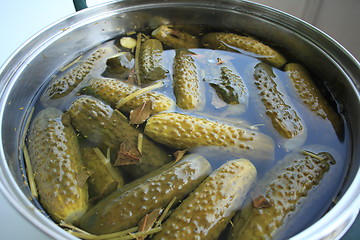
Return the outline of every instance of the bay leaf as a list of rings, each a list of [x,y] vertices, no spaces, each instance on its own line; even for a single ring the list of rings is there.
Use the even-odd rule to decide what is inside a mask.
[[[141,124],[145,122],[148,119],[152,112],[152,101],[150,100],[145,102],[144,103],[130,112],[130,119],[129,123],[132,124]]]
[[[140,151],[138,150],[137,145],[132,142],[128,140],[126,140],[120,144],[120,147],[117,158],[114,164],[114,166],[134,165],[135,164],[137,165],[141,163],[141,159],[142,155]]]

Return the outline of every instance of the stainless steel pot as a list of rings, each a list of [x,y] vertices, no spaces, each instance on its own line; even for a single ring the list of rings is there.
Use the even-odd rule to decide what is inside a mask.
[[[55,71],[76,57],[79,53],[127,31],[163,23],[180,24],[204,24],[233,29],[238,29],[270,42],[276,43],[293,54],[325,79],[326,83],[334,92],[338,102],[340,102],[351,130],[352,145],[346,180],[338,196],[340,200],[328,213],[311,226],[291,239],[336,239],[342,236],[357,216],[360,206],[360,131],[358,123],[360,122],[360,69],[359,64],[352,55],[327,35],[303,21],[282,12],[260,5],[244,1],[226,0],[221,1],[195,0],[131,0],[112,2],[84,10],[55,23],[33,37],[14,53],[0,70],[0,124],[1,128],[0,135],[1,140],[0,151],[0,188],[16,209],[20,212],[31,222],[51,237],[57,239],[75,239],[43,215],[29,199],[31,195],[22,175],[23,161],[19,154],[23,135],[24,122],[27,117],[35,95]]]

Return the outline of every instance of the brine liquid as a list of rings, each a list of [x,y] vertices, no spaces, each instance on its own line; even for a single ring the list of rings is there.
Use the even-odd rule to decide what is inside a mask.
[[[312,194],[316,196],[295,216],[290,228],[286,232],[285,238],[295,234],[309,226],[328,210],[342,185],[349,157],[349,141],[348,130],[344,122],[341,130],[335,130],[329,121],[325,120],[311,112],[298,96],[291,84],[286,73],[281,70],[273,68],[279,90],[289,99],[304,122],[307,134],[305,141],[289,143],[277,133],[264,111],[264,107],[258,95],[253,76],[254,68],[260,61],[253,54],[244,52],[240,53],[200,48],[191,50],[198,70],[198,76],[203,83],[206,100],[206,104],[203,110],[184,110],[177,107],[176,112],[202,117],[234,125],[250,127],[272,137],[275,142],[275,162],[268,164],[262,164],[254,162],[260,178],[277,161],[281,159],[291,151],[296,151],[300,146],[319,145],[332,150],[336,163],[325,176],[321,185],[321,196]],[[214,89],[209,85],[208,80],[213,70],[209,67],[210,63],[228,65],[240,75],[248,90],[249,98],[247,107],[239,107],[221,102]],[[49,106],[56,107],[65,112],[77,97],[80,89],[86,85],[86,81],[92,78],[115,77],[106,73],[106,59],[122,51],[131,51],[127,49],[119,49],[118,43],[119,39],[115,39],[106,42],[94,48],[83,54],[84,59],[99,48],[111,49],[110,53],[102,60],[97,62],[97,66],[74,91],[67,96],[56,100],[52,100],[40,95],[36,99],[34,116],[42,109]],[[155,90],[164,94],[176,101],[173,92],[172,77],[173,59],[176,51],[172,49],[166,49],[163,54],[164,65],[168,72],[164,81],[165,87]],[[228,160],[232,160],[229,156],[223,155],[222,159],[206,156],[215,169]],[[61,76],[77,66],[76,62],[66,70],[56,72],[48,79]],[[313,78],[321,89],[329,96],[325,88],[321,86],[320,77],[314,75]],[[336,111],[335,101],[330,101]]]

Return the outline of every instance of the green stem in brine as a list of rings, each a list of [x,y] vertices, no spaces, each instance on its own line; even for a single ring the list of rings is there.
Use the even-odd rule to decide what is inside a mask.
[[[22,147],[23,152],[25,161],[26,168],[26,172],[28,177],[28,180],[30,188],[31,193],[33,197],[38,198],[38,193],[34,177],[34,175],[31,164],[30,157],[26,146],[25,143]]]
[[[110,157],[107,158],[101,151],[99,148],[94,148],[93,150],[101,160],[107,168],[109,172],[109,173],[113,178],[116,181],[121,182],[123,181],[119,176],[118,172],[116,170],[112,165],[110,161]]]
[[[166,216],[167,218],[167,213],[169,212],[171,208],[174,204],[177,199],[175,198],[177,197],[174,197],[167,206],[164,210],[164,211],[156,223],[155,227],[159,227],[164,220]]]
[[[38,198],[38,193],[36,185],[34,178],[34,175],[32,167],[30,158],[27,147],[25,143],[26,136],[29,128],[32,117],[34,111],[34,107],[32,107],[30,111],[29,115],[27,119],[24,128],[24,132],[21,141],[21,145],[23,152],[25,162],[25,166],[31,193],[33,197]]]
[[[142,33],[138,33],[137,36],[136,48],[135,53],[135,69],[136,81],[139,86],[141,85],[140,73],[139,68],[139,57],[141,45],[142,37]]]
[[[116,239],[120,237],[126,236],[130,236],[128,234],[138,231],[138,227],[134,227],[123,231],[107,234],[99,235],[94,235],[86,232],[73,226],[69,225],[62,225],[60,226],[66,227],[72,229],[71,231],[67,231],[71,234],[76,237],[88,240],[97,240],[112,239]]]
[[[30,111],[27,119],[25,123],[23,135],[21,141],[21,145],[23,146],[25,145],[25,141],[29,128],[33,113],[34,113],[34,107],[32,107]]]
[[[140,153],[142,153],[143,144],[143,140],[144,136],[141,132],[140,134],[139,132],[138,137],[137,147]]]
[[[304,150],[300,152],[304,155],[307,155],[317,159],[321,161],[322,161],[325,159],[319,156],[319,155],[314,153],[307,150]]]
[[[159,88],[163,87],[165,85],[164,82],[160,81],[154,84],[144,88],[142,88],[136,91],[129,95],[124,98],[121,99],[117,102],[116,107],[118,109],[122,107],[124,105],[129,101],[134,98],[145,93],[153,90]]]
[[[132,234],[122,236],[115,238],[110,239],[112,240],[129,240],[137,238],[146,236],[148,235],[157,233],[161,231],[162,229],[161,227],[157,227],[155,228],[149,229],[148,231],[132,233]]]

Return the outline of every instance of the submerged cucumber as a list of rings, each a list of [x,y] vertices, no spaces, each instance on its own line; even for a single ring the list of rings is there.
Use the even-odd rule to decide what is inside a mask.
[[[96,234],[110,233],[127,229],[136,225],[140,219],[153,210],[159,208],[163,208],[175,197],[180,200],[182,199],[201,183],[204,178],[206,178],[211,171],[211,167],[208,161],[200,155],[188,155],[184,159],[167,169],[157,175],[149,177],[146,181],[141,182],[137,185],[133,184],[131,188],[125,191],[120,189],[102,200],[87,212],[81,220],[80,227],[89,232]]]
[[[265,108],[265,112],[274,128],[280,135],[288,140],[287,149],[291,149],[302,144],[306,139],[307,133],[304,122],[298,113],[296,109],[291,103],[285,92],[282,92],[279,87],[279,84],[276,80],[276,76],[270,66],[264,63],[258,63],[254,69],[254,78],[256,87],[260,98]]]
[[[130,85],[118,80],[114,79],[93,79],[89,81],[89,84],[83,90],[84,93],[103,99],[105,101],[115,108],[119,100],[120,100],[128,96],[141,89],[140,87]],[[154,91],[150,91],[140,95],[130,100],[120,107],[120,110],[124,112],[129,112],[134,109],[140,106],[145,102],[152,101],[152,113],[170,110],[174,108],[175,104],[172,99],[162,94]]]
[[[164,68],[162,58],[163,48],[161,42],[155,39],[147,39],[141,46],[139,56],[139,68],[140,72],[141,82],[146,82],[159,80],[165,78],[165,74],[168,72]]]
[[[173,212],[162,226],[163,230],[159,233],[155,235],[154,240],[176,239],[179,240],[200,239],[204,240],[217,239],[236,212],[241,206],[250,188],[256,179],[256,170],[249,160],[242,159],[238,159],[227,162],[215,171],[198,186]]]
[[[197,67],[190,51],[182,49],[176,51],[173,66],[173,82],[174,94],[176,98],[176,102],[179,107],[183,109],[194,109],[199,110],[204,106],[205,102],[205,98],[202,92],[202,84],[198,76]]]
[[[113,170],[110,174],[108,167],[107,167],[105,162],[101,160],[99,156],[95,152],[93,148],[83,148],[82,151],[83,161],[86,168],[90,175],[88,180],[89,188],[89,193],[90,197],[97,197],[104,196],[113,191],[118,187],[120,187],[124,184],[124,180],[121,172],[116,169],[112,166]]]
[[[167,46],[175,49],[182,48],[195,48],[199,47],[199,39],[192,35],[188,33],[173,29],[167,26],[163,25],[156,29],[152,32],[152,36],[156,38],[160,41]]]
[[[113,109],[108,105],[97,99],[88,96],[84,96],[73,102],[68,112],[71,118],[71,121],[75,128],[86,137],[90,141],[94,143],[103,145],[116,151],[119,150],[120,144],[126,140],[131,142],[137,146],[138,137],[141,131],[128,123],[128,119],[119,112]],[[161,166],[170,161],[170,157],[167,151],[147,137],[144,136],[142,144],[142,154],[141,163],[138,165],[132,165],[126,166],[130,175],[137,178],[156,169]]]
[[[78,220],[86,210],[88,205],[88,188],[87,183],[81,183],[79,180],[81,174],[85,172],[77,138],[76,133],[72,127],[62,122],[62,112],[54,108],[46,108],[38,113],[33,122],[30,129],[28,145],[30,158],[35,177],[35,181],[39,192],[40,203],[53,219],[58,222],[63,221],[70,223],[77,222]]]
[[[277,51],[255,39],[250,37],[244,36],[239,35],[231,33],[213,32],[214,33],[209,33],[204,36],[202,40],[202,44],[206,47],[214,49],[225,50],[239,52],[243,50],[254,53],[260,56],[258,58],[278,68],[282,67],[287,61],[285,57]]]
[[[84,80],[84,79],[90,72],[95,66],[95,63],[105,55],[107,51],[104,49],[100,49],[95,52],[87,59],[78,65],[68,73],[67,73],[62,77],[54,79],[50,84],[46,90],[45,93],[49,98],[54,99],[60,98],[65,96],[69,94],[78,84]]]
[[[314,113],[322,118],[330,121],[336,131],[339,132],[341,127],[341,122],[340,117],[331,107],[319,90],[313,81],[305,67],[297,63],[287,63],[284,69],[288,74],[293,86],[304,104]]]
[[[329,171],[330,165],[335,161],[329,153],[323,152],[313,154],[309,154],[297,152],[294,152],[287,155],[284,159],[279,161],[255,186],[252,194],[254,198],[261,197],[268,203],[264,208],[255,207],[251,200],[247,201],[244,207],[235,218],[233,231],[229,236],[230,240],[247,239],[273,239],[287,223],[286,219],[289,215],[294,214],[298,211],[302,201],[306,200],[308,193],[316,187],[321,181],[325,173]]]
[[[273,139],[266,135],[255,131],[249,130],[245,128],[237,127],[206,119],[178,113],[160,113],[149,118],[145,127],[145,134],[154,140],[158,142],[177,149],[187,149],[208,153],[218,154],[223,158],[228,154],[233,158],[246,157],[252,160],[262,160],[266,162],[271,162],[274,158],[274,150],[275,148]]]

